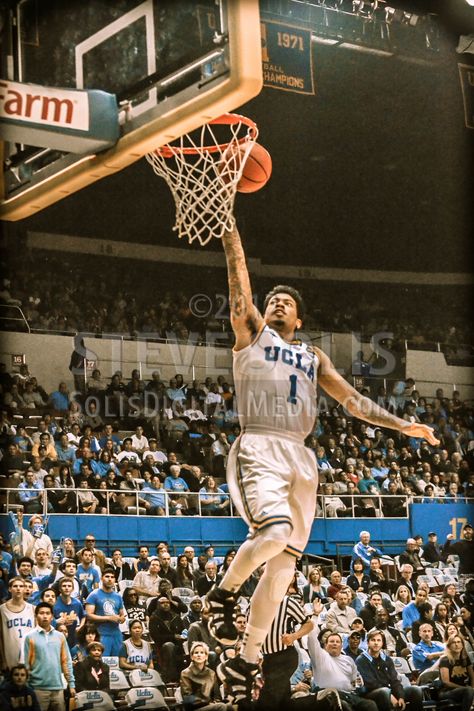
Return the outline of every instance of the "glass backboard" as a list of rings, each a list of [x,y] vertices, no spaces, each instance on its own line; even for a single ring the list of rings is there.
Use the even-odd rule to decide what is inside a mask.
[[[10,142],[4,148],[4,194],[0,206],[0,218],[10,220],[26,217],[94,181],[122,169],[152,150],[224,113],[235,109],[260,92],[262,84],[261,47],[258,0],[116,0],[112,2],[95,0],[23,0],[10,14],[2,34],[2,76],[8,80],[64,88],[102,90],[116,95],[121,128],[119,141],[114,147],[96,155],[80,155]]]

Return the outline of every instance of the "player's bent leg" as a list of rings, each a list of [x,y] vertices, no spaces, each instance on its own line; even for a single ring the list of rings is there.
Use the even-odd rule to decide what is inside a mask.
[[[206,598],[206,605],[212,618],[209,625],[210,632],[223,644],[227,646],[235,644],[238,638],[237,631],[234,625],[236,603],[238,591],[243,583],[260,564],[280,556],[286,545],[291,531],[291,524],[286,523],[278,525],[270,526],[251,539],[247,540],[240,548],[220,585],[211,589]],[[292,561],[292,574],[294,571],[294,558],[284,555]],[[286,591],[286,587],[278,601],[277,605]],[[252,605],[258,588],[258,585],[252,600]],[[270,625],[276,612],[276,608],[270,623]]]
[[[263,575],[252,597],[249,621],[246,627],[240,655],[221,664],[216,671],[225,688],[226,698],[230,703],[236,703],[240,701],[249,701],[259,670],[257,662],[260,650],[278,609],[278,607],[286,592],[294,574],[295,560],[290,554],[282,552],[268,561]]]
[[[241,651],[241,656],[248,661],[253,663],[257,661],[260,650],[277,612],[280,603],[286,593],[295,571],[295,558],[286,552],[282,552],[269,561],[252,597],[252,601],[249,618],[245,633]]]
[[[272,525],[259,532],[252,538],[245,541],[239,549],[224,577],[219,587],[227,591],[237,592],[245,580],[263,563],[270,560],[284,551],[292,531],[291,524],[286,522]]]

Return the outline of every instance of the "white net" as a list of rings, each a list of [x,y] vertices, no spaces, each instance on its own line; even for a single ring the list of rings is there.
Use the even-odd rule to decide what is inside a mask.
[[[196,240],[203,246],[213,238],[221,238],[226,231],[232,230],[235,224],[233,209],[238,183],[242,176],[245,162],[258,136],[258,130],[255,124],[247,118],[234,114],[227,114],[205,125],[193,134],[185,134],[173,144],[164,146],[146,156],[155,173],[165,179],[172,193],[176,208],[176,220],[174,228],[180,238],[187,237],[190,243]],[[219,140],[221,131],[227,132],[224,140]]]

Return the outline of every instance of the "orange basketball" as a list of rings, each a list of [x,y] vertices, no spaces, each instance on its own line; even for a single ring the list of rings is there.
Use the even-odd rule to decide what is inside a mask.
[[[245,162],[242,175],[237,187],[237,191],[243,193],[251,193],[260,190],[267,182],[271,176],[272,168],[272,160],[270,154],[262,145],[255,143],[252,148]],[[231,149],[234,154],[233,159],[231,159],[230,164],[233,169],[238,169],[238,167],[232,163],[239,161],[244,152],[243,147],[239,147],[240,155],[235,148]]]

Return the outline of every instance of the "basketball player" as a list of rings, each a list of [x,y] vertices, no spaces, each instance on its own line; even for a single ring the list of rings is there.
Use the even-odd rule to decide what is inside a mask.
[[[34,606],[24,600],[23,596],[25,584],[21,577],[17,576],[11,579],[9,583],[10,600],[0,605],[0,657],[2,670],[10,669],[23,660],[23,646],[26,635],[33,631],[35,624]]]
[[[316,414],[316,390],[317,382],[354,417],[378,426],[398,430],[407,436],[427,439],[432,445],[438,442],[429,426],[401,420],[360,394],[342,378],[329,359],[320,349],[307,346],[296,338],[296,331],[302,327],[303,303],[300,294],[293,287],[277,286],[266,296],[263,317],[253,303],[250,281],[239,233],[236,228],[222,237],[228,272],[231,321],[235,336],[234,356],[234,379],[242,433],[230,450],[227,473],[229,491],[239,512],[249,526],[249,537],[240,548],[221,582],[208,593],[207,602],[212,619],[211,630],[224,645],[235,642],[236,630],[233,622],[236,599],[241,584],[266,560],[266,567],[253,596],[251,609],[240,656],[225,662],[217,670],[228,691],[228,702],[249,700],[258,669],[257,662],[261,647],[294,573],[295,558],[300,557],[306,545],[315,516],[318,479],[316,462],[313,452],[304,446],[305,437],[312,431]]]

